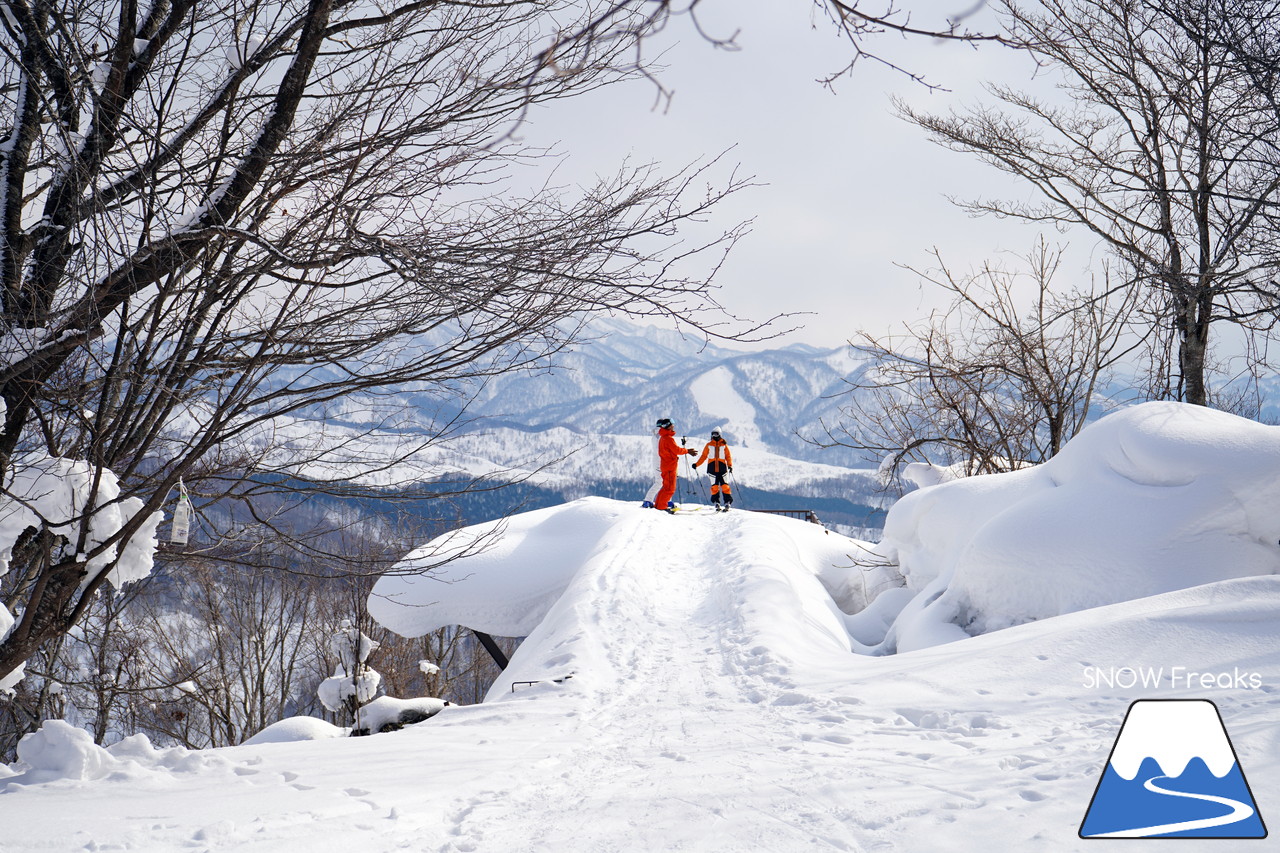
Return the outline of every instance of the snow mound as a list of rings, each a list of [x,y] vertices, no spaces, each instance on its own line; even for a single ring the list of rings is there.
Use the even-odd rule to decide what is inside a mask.
[[[443,710],[449,703],[437,698],[426,697],[411,699],[400,699],[382,695],[360,709],[360,726],[372,733],[378,733],[385,725],[398,723],[408,725],[426,720]]]
[[[1231,579],[1280,573],[1280,429],[1201,407],[1158,401],[1118,411],[1089,426],[1048,463],[1007,472],[938,482],[907,495],[889,510],[882,542],[873,547],[837,536],[834,549],[803,544],[799,535],[770,529],[769,540],[781,533],[841,612],[851,649],[875,655],[916,650],[1064,614]],[[504,636],[530,636],[584,567],[637,547],[644,534],[635,526],[647,511],[603,498],[588,498],[458,531],[410,555],[375,586],[368,608],[385,627],[410,637],[453,623]],[[758,516],[739,532],[746,542],[768,522]],[[469,548],[463,557],[439,567],[441,554]],[[660,549],[660,559],[676,559],[673,540]]]
[[[488,692],[492,698],[508,695],[519,685],[522,690],[550,689],[570,675],[574,686],[607,683],[617,677],[618,663],[601,657],[595,643],[586,642],[579,626],[609,618],[599,612],[602,589],[623,597],[677,594],[662,587],[687,569],[688,562],[712,561],[704,570],[714,575],[719,560],[752,566],[749,601],[734,617],[761,622],[761,631],[799,660],[810,654],[847,656],[851,648],[842,610],[863,609],[870,597],[851,556],[871,547],[807,522],[747,512],[665,514],[620,501],[593,497],[510,517],[499,529],[481,524],[458,532],[463,541],[483,537],[487,547],[445,565],[439,573],[448,583],[405,575],[438,550],[432,547],[413,553],[376,584],[369,600],[369,612],[388,629],[413,637],[446,625],[460,625],[505,636],[525,636],[516,657]],[[651,624],[626,625],[625,631],[639,643],[653,632]],[[631,588],[636,576],[643,578],[644,590]],[[794,623],[806,626],[803,631],[784,629]]]
[[[628,506],[609,499],[588,497],[560,506],[523,513],[502,520],[471,526],[445,535],[410,553],[376,584],[368,601],[369,614],[386,628],[407,637],[417,637],[448,625],[460,625],[499,636],[526,637],[541,621],[577,571]],[[458,555],[451,561],[438,566],[443,557]]]
[[[86,780],[101,777],[104,767],[109,767],[115,763],[107,751],[96,745],[89,733],[60,720],[49,720],[37,731],[22,738],[17,748],[19,760],[30,768],[21,781],[33,783],[62,779]]]
[[[243,743],[247,745],[258,745],[272,743],[283,743],[344,737],[348,734],[348,730],[317,718],[306,716],[296,716],[281,720],[266,727]]]
[[[914,594],[872,652],[906,651],[1062,614],[1234,578],[1280,573],[1280,429],[1201,407],[1155,401],[1116,412],[1089,426],[1050,461],[1027,469],[945,482],[909,494],[891,508],[875,558],[896,566]],[[870,631],[854,617],[853,633],[866,641]]]
[[[228,766],[226,759],[179,747],[156,749],[143,734],[134,735],[108,748],[97,746],[88,732],[61,720],[46,720],[39,730],[23,737],[17,748],[19,763],[13,767],[19,772],[3,780],[8,787],[38,784],[62,780],[91,781],[109,778],[129,780],[157,772],[197,773],[216,766]]]

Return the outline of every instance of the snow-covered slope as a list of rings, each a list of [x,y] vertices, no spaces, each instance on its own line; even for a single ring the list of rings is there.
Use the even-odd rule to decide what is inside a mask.
[[[1075,835],[1126,708],[1135,696],[1203,696],[1183,686],[1141,690],[1087,686],[1086,668],[1188,665],[1202,671],[1256,670],[1265,689],[1214,691],[1255,792],[1280,787],[1276,686],[1280,684],[1280,579],[1262,578],[1228,582],[1052,619],[921,652],[876,659],[849,653],[835,608],[814,574],[849,543],[802,522],[743,514],[667,516],[616,503],[603,509],[616,516],[576,572],[484,705],[447,708],[429,721],[399,733],[363,738],[247,746],[205,753],[155,752],[134,741],[110,755],[85,745],[52,750],[43,769],[62,779],[13,777],[0,797],[5,851],[131,850],[342,851],[711,851],[892,850],[983,851],[992,848],[1053,851],[1094,849]]]

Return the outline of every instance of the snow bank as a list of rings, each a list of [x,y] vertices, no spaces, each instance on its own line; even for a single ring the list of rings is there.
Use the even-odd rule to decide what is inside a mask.
[[[134,735],[108,748],[97,746],[89,733],[62,720],[46,720],[39,730],[23,737],[17,748],[19,762],[11,767],[17,773],[3,780],[6,789],[61,780],[90,781],[103,779],[130,780],[161,772],[196,773],[215,766],[228,766],[226,760],[206,752],[191,751],[181,747],[155,749],[144,735]]]
[[[518,514],[507,519],[468,527],[442,536],[410,554],[376,583],[368,602],[369,612],[381,625],[403,636],[416,637],[445,626],[460,625],[504,637],[526,637],[540,622],[600,540],[629,505],[612,500],[590,497],[559,506]],[[437,567],[443,557],[457,553],[457,558]]]
[[[1115,412],[1087,428],[1050,461],[1028,469],[946,482],[908,494],[891,509],[875,557],[896,565],[914,595],[906,602],[874,652],[905,651],[1061,614],[1233,578],[1280,573],[1280,429],[1201,407],[1158,401]],[[865,641],[876,632],[856,617],[850,628]],[[884,623],[883,607],[873,618]]]

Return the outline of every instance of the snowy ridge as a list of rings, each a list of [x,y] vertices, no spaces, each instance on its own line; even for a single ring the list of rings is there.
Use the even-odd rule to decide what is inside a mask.
[[[564,426],[586,437],[618,435],[646,436],[658,417],[673,417],[683,432],[704,437],[713,426],[722,428],[735,447],[761,445],[780,455],[801,460],[852,467],[867,467],[880,462],[843,448],[820,449],[800,436],[816,437],[817,423],[838,423],[848,381],[856,378],[866,365],[850,348],[823,350],[799,346],[753,352],[730,349],[660,329],[614,320],[596,320],[587,327],[585,341],[557,356],[554,366],[499,375],[477,388],[458,388],[458,398],[450,400],[411,387],[375,400],[344,400],[326,407],[324,418],[355,428],[383,425],[389,414],[406,425],[475,420],[475,431],[488,432],[495,423],[533,431]],[[302,384],[334,377],[329,371],[303,367],[285,376]],[[445,334],[439,341],[421,341],[423,347],[449,345]]]
[[[1170,777],[1180,777],[1193,758],[1201,758],[1216,777],[1224,777],[1237,764],[1231,746],[1213,703],[1204,702],[1143,702],[1135,705],[1127,717],[1111,759],[1111,765],[1124,780],[1132,780],[1137,776],[1144,758],[1153,758],[1159,765],[1162,773]]]
[[[702,415],[712,419],[719,419],[732,424],[737,439],[745,445],[751,445],[762,449],[764,445],[760,429],[756,422],[757,410],[735,390],[732,375],[727,367],[717,366],[699,376],[690,383],[689,388]]]

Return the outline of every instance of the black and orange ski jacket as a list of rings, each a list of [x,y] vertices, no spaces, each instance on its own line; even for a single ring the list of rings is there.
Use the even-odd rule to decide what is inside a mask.
[[[707,464],[707,473],[712,474],[723,474],[733,464],[730,450],[726,442],[722,439],[717,440],[713,439],[706,444],[698,460],[694,463],[695,467],[701,465],[705,460]]]

